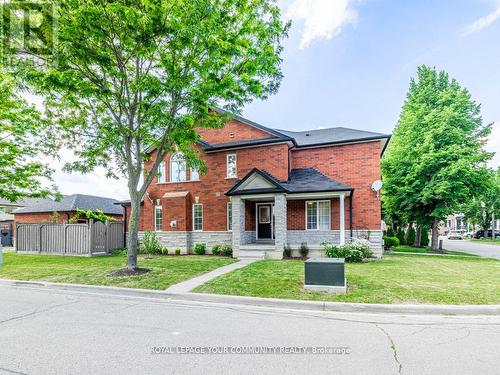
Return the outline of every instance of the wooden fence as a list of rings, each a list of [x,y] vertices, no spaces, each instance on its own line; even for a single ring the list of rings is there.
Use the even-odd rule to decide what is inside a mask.
[[[124,222],[117,222],[95,223],[91,220],[88,224],[54,224],[48,223],[32,224],[16,223],[16,251],[20,253],[35,253],[69,255],[84,255],[88,256],[108,254],[113,249],[124,247]]]

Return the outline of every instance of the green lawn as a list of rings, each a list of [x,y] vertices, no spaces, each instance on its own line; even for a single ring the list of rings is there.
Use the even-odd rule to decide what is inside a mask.
[[[398,252],[420,253],[428,253],[430,249],[430,247],[423,248],[413,247],[405,245],[404,245],[393,248],[393,251]],[[477,256],[477,255],[459,251],[454,251],[443,249],[445,255],[446,254],[452,255],[469,256]]]
[[[482,243],[498,245],[500,246],[500,238],[499,240],[497,236],[497,238],[494,242],[491,238],[487,239],[466,239],[469,241],[473,242]]]
[[[500,304],[500,261],[473,257],[445,257],[402,254],[400,255],[386,255],[383,259],[362,263],[346,265],[346,275],[348,282],[348,295],[331,295],[326,293],[306,291],[303,289],[304,275],[304,263],[300,260],[263,260],[219,277],[199,287],[194,291],[222,294],[292,299],[376,303],[417,303],[440,304]]]
[[[140,267],[152,270],[146,274],[128,277],[109,277],[109,273],[126,265],[126,257],[122,255],[116,255],[101,257],[82,257],[35,255],[21,255],[14,253],[4,253],[4,265],[0,269],[0,278],[23,280],[36,280],[53,282],[117,286],[122,287],[152,289],[165,289],[171,285],[234,262],[232,258],[209,256],[139,256],[138,262]]]

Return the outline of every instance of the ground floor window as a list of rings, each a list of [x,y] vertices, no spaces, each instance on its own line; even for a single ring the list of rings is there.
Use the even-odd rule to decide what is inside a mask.
[[[196,231],[202,231],[203,229],[203,211],[202,204],[194,204],[193,207],[193,230]]]
[[[227,229],[228,231],[232,231],[232,202],[228,202],[227,205]]]
[[[306,230],[330,230],[330,209],[330,201],[306,201]]]
[[[163,230],[162,219],[162,206],[155,206],[155,213],[154,217],[155,231],[161,231]]]

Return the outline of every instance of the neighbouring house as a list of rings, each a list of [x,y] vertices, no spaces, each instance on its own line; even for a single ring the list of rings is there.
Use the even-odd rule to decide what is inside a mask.
[[[99,210],[103,211],[107,215],[117,220],[123,220],[123,209],[120,205],[116,205],[117,200],[110,198],[80,194],[64,196],[60,201],[48,200],[42,201],[27,207],[19,208],[13,211],[14,217],[16,223],[44,223],[48,222],[57,223],[62,223],[69,222],[75,216],[77,209],[94,211]],[[87,222],[87,218],[83,217],[77,220],[78,223]]]
[[[464,219],[464,215],[461,213],[456,213],[454,214],[448,215],[444,221],[439,223],[438,231],[440,235],[447,235],[451,231],[460,231],[465,232],[469,231],[474,230],[474,226],[468,223]]]
[[[364,238],[370,240],[372,252],[379,258],[382,254],[381,206],[379,195],[370,186],[381,178],[380,161],[390,135],[340,127],[298,132],[272,129],[235,115],[222,129],[197,129],[203,139],[196,146],[209,171],[203,175],[188,166],[182,154],[174,153],[167,156],[160,166],[158,175],[149,186],[141,204],[140,235],[145,231],[155,231],[163,245],[172,249],[179,248],[185,253],[190,252],[196,243],[205,243],[209,252],[214,244],[231,244],[234,257],[249,256],[251,251],[262,253],[269,258],[281,258],[284,246],[288,243],[296,253],[301,243],[306,243],[313,254],[320,254],[321,242],[328,241],[335,244],[342,244],[353,238]],[[125,201],[125,218],[130,216],[130,202]],[[144,163],[146,171],[152,167],[152,161]],[[154,159],[156,150],[149,150]]]
[[[32,205],[37,204],[44,201],[50,201],[50,198],[26,198],[16,202],[12,202],[5,199],[0,199],[0,244],[3,246],[13,246],[14,232],[14,216],[12,213],[12,211],[19,208],[28,207]]]

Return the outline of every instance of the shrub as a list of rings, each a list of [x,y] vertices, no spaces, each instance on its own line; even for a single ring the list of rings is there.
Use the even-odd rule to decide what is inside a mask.
[[[114,255],[127,255],[128,251],[128,249],[126,248],[117,248],[119,249],[115,249],[111,251],[111,254]]]
[[[169,251],[167,247],[163,247],[161,253],[164,255],[168,255]]]
[[[400,227],[399,226],[396,235],[396,237],[399,239],[400,245],[404,245],[406,244],[405,239],[405,234],[402,228]]]
[[[309,249],[307,244],[308,243],[302,242],[300,246],[299,251],[302,257],[306,258],[309,252]]]
[[[150,231],[145,231],[143,239],[142,244],[139,249],[139,252],[145,254],[161,254],[162,252],[162,247],[155,233]]]
[[[327,257],[336,258],[345,258],[345,262],[360,262],[364,259],[370,257],[372,254],[369,248],[369,241],[361,239],[356,239],[349,242],[342,246],[336,246],[326,242],[323,243],[325,254]]]
[[[384,244],[384,248],[387,249],[399,246],[399,239],[396,237],[383,236]]]
[[[391,228],[393,227],[389,227],[386,232],[386,236],[389,237],[395,237],[395,234],[393,229]]]
[[[232,256],[233,254],[233,250],[231,246],[229,245],[223,245],[221,249],[221,251],[222,255],[227,256]]]
[[[283,256],[285,258],[291,258],[292,252],[292,250],[289,244],[288,243],[284,245]]]
[[[406,233],[406,236],[405,241],[407,245],[414,245],[416,237],[416,232],[414,227],[412,226],[414,225],[410,225]]]
[[[215,255],[221,255],[222,252],[221,245],[217,244],[212,247],[212,254]]]
[[[181,253],[181,249],[180,248],[176,248],[175,251],[175,255],[180,255]]]
[[[424,227],[422,227],[421,231],[421,235],[420,246],[425,247],[427,247],[429,244],[429,232],[428,228]]]
[[[206,250],[206,244],[204,243],[196,243],[194,249],[195,254],[200,255],[201,255],[205,254]]]

